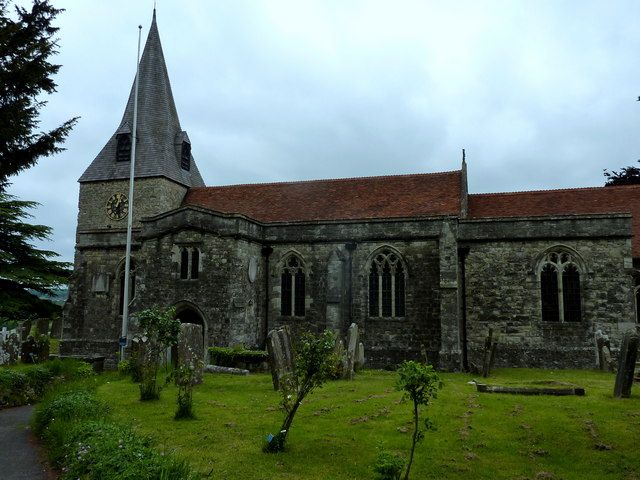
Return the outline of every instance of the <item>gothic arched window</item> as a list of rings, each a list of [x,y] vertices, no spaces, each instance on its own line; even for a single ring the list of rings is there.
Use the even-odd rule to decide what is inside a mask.
[[[180,252],[180,261],[179,265],[180,269],[180,279],[198,279],[200,266],[200,250],[196,247],[181,247]]]
[[[564,251],[551,251],[544,256],[540,270],[540,283],[542,314],[542,320],[549,322],[580,322],[582,317],[581,306],[581,293],[580,270],[571,253]]]
[[[286,258],[282,269],[281,278],[281,316],[305,316],[305,272],[303,262],[295,255],[291,255]]]
[[[398,255],[389,250],[382,250],[374,256],[371,262],[369,273],[369,317],[405,317],[405,269]]]

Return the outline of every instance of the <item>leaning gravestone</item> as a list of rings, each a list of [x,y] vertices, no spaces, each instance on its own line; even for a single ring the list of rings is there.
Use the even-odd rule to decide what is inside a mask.
[[[21,344],[19,336],[15,333],[10,333],[7,337],[0,345],[0,365],[13,365],[17,363],[19,357]]]
[[[52,320],[50,333],[50,337],[56,339],[62,339],[62,317],[57,317]]]
[[[485,340],[485,348],[483,360],[483,367],[482,376],[487,379],[493,366],[495,359],[495,353],[497,342],[493,338],[493,329],[489,328],[488,336]]]
[[[614,397],[630,398],[638,349],[639,336],[634,332],[627,332],[624,337],[620,351],[619,362],[614,389]]]
[[[48,335],[49,333],[49,319],[47,318],[38,318],[36,321],[36,334],[41,335]]]
[[[290,331],[288,326],[284,326],[270,331],[267,337],[267,348],[269,356],[269,364],[272,376],[273,385],[275,390],[279,390],[281,383],[285,377],[290,376],[293,372],[293,357],[292,353]]]
[[[346,379],[353,379],[356,360],[356,355],[359,342],[358,339],[358,326],[354,323],[352,323],[349,328],[347,335],[347,341],[346,354],[343,360],[343,366],[342,377]]]
[[[189,323],[183,323],[180,327],[180,332],[178,338],[178,363],[181,367],[184,365],[194,369],[193,384],[200,384],[203,380],[204,358],[204,345],[202,329],[201,325]]]

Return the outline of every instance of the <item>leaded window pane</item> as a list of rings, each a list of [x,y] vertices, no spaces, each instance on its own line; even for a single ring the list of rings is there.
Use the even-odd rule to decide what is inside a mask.
[[[180,278],[183,279],[188,279],[189,258],[189,254],[187,249],[186,248],[182,248],[181,252],[180,267]]]
[[[379,317],[379,308],[378,310],[379,300],[378,292],[379,286],[379,278],[376,266],[373,263],[370,270],[369,279],[369,316],[374,317]]]
[[[191,265],[191,278],[194,279],[198,279],[199,275],[199,250],[198,248],[194,248],[192,252]]]
[[[575,265],[570,264],[565,267],[562,277],[563,287],[564,321],[569,322],[581,322],[581,309],[580,286],[580,275]]]
[[[388,263],[385,263],[382,274],[382,317],[392,317],[392,288],[391,273],[391,269]]]
[[[303,271],[299,270],[295,275],[295,316],[305,316],[305,275]]]
[[[395,284],[395,317],[401,317],[405,316],[405,283],[404,272],[401,264],[399,262],[396,267]]]
[[[558,286],[557,270],[552,264],[546,264],[542,270],[541,275],[541,287],[542,309],[542,320],[550,322],[550,321],[557,322],[560,320],[559,313]]]
[[[290,316],[292,312],[291,311],[292,279],[292,275],[287,271],[283,271],[281,278],[281,315],[286,316]]]

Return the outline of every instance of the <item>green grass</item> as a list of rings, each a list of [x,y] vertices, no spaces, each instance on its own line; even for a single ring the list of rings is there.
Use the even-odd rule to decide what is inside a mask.
[[[166,388],[158,402],[138,402],[138,386],[118,376],[98,388],[98,395],[111,405],[115,418],[129,422],[141,433],[155,437],[157,447],[187,460],[203,478],[272,479],[370,479],[379,442],[388,450],[407,455],[411,440],[411,408],[409,403],[399,403],[401,394],[394,389],[396,374],[392,372],[366,371],[359,374],[353,382],[335,380],[311,394],[298,412],[289,435],[287,452],[279,454],[265,454],[260,450],[266,433],[275,433],[284,416],[277,408],[279,397],[272,389],[270,375],[260,374],[243,377],[206,374],[205,383],[194,390],[195,420],[175,421],[176,389],[172,386]],[[577,384],[586,388],[586,397],[563,397],[480,394],[468,382],[472,377],[467,374],[442,374],[445,386],[428,411],[439,430],[428,433],[417,449],[412,472],[412,479],[443,478],[504,479],[546,478],[565,479],[640,479],[640,385],[630,399],[612,399],[614,375],[600,372],[506,369],[496,371],[488,383],[510,385],[539,380],[552,380]]]

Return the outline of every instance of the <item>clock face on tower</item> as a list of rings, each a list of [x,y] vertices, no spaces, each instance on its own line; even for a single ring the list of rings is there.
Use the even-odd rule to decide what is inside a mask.
[[[116,193],[109,198],[106,205],[107,214],[110,219],[117,220],[121,220],[127,215],[128,211],[128,200],[125,194],[120,193]]]

